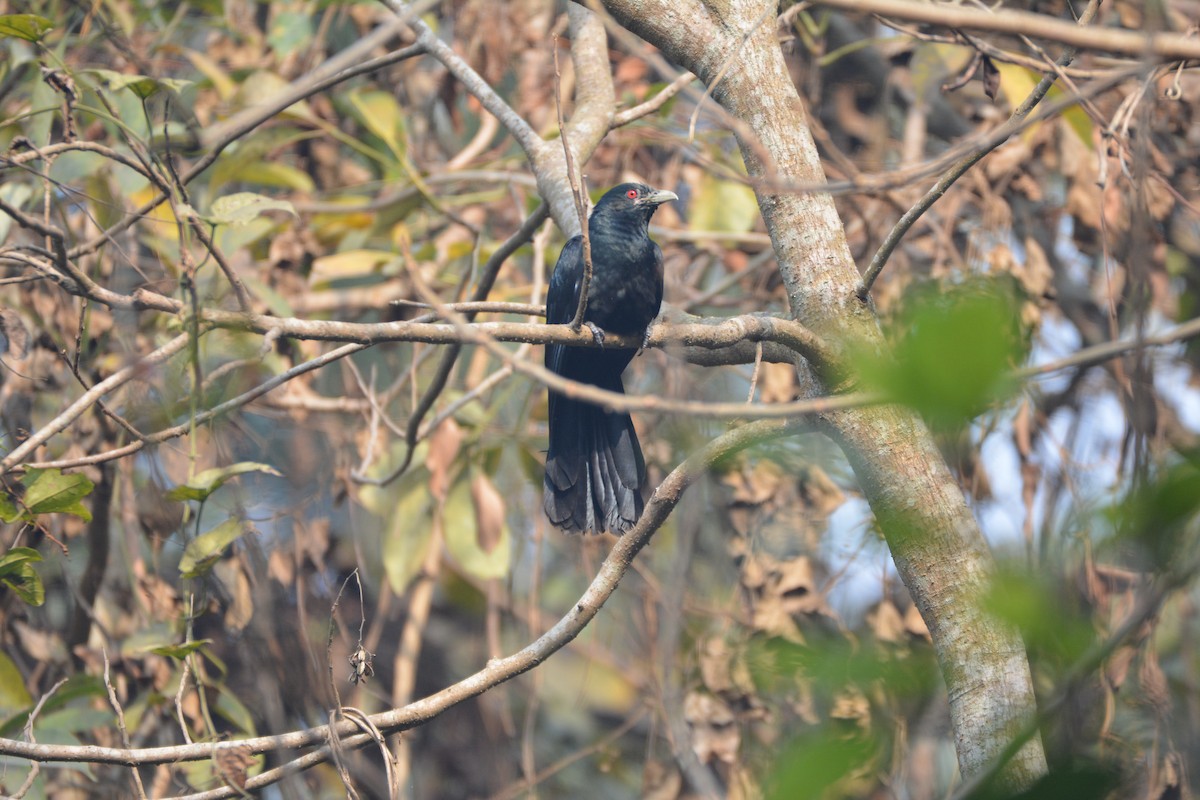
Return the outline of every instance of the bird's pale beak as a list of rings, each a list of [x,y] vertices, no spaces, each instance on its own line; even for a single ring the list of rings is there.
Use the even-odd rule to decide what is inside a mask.
[[[657,206],[667,202],[678,200],[678,196],[673,192],[666,190],[656,190],[640,198],[640,203],[647,205]]]

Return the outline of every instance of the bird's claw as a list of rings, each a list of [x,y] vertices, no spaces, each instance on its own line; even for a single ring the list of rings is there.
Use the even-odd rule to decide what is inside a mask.
[[[606,336],[603,330],[590,321],[584,323],[591,332],[593,340],[599,347],[603,348]]]
[[[644,330],[640,348],[639,346],[638,354],[649,348],[649,344],[651,335],[651,331],[654,325],[653,322]]]

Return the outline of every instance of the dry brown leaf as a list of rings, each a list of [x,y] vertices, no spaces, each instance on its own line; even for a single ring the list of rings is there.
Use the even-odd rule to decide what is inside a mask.
[[[4,308],[0,310],[0,355],[7,354],[13,359],[20,360],[25,358],[29,351],[30,343],[30,338],[28,330],[18,313],[10,309]]]
[[[889,600],[885,599],[867,614],[867,622],[875,636],[882,641],[894,643],[899,643],[905,639],[907,633],[904,619],[895,605]]]
[[[491,553],[500,541],[505,517],[505,504],[502,496],[488,477],[481,472],[471,480],[470,489],[475,515],[477,540],[481,550],[486,553]]]
[[[800,492],[801,496],[811,511],[815,512],[823,518],[828,516],[838,509],[845,501],[845,496],[841,488],[837,486],[824,470],[817,466],[811,465],[800,474]]]
[[[910,604],[904,615],[903,619],[905,630],[912,636],[927,640],[931,640],[931,635],[924,619],[919,610],[915,604]]]
[[[680,796],[683,785],[682,775],[674,765],[664,766],[661,762],[654,760],[648,760],[643,767],[642,789],[641,794],[642,800],[677,800]]]
[[[1171,706],[1171,695],[1167,680],[1158,659],[1158,655],[1152,647],[1145,647],[1139,671],[1139,681],[1146,700],[1156,711],[1160,716],[1164,717],[1169,713]]]
[[[329,551],[330,543],[330,521],[328,517],[318,517],[308,520],[298,529],[304,553],[317,569],[322,569],[324,565],[325,554]]]
[[[1024,290],[1030,297],[1037,298],[1042,297],[1048,293],[1053,283],[1053,271],[1045,252],[1036,239],[1032,237],[1026,237],[1024,241],[1025,257],[1024,263],[1014,265],[1012,272]]]
[[[763,363],[760,378],[760,403],[775,403],[788,402],[794,399],[797,391],[795,367],[789,364],[777,363]]]
[[[684,703],[684,716],[691,729],[693,750],[701,763],[708,764],[716,761],[727,764],[735,763],[740,743],[740,733],[734,713],[725,702],[710,694],[693,691],[688,693]]]
[[[166,621],[176,619],[180,606],[179,596],[176,589],[157,575],[149,574],[138,579],[137,584],[139,598],[153,619],[157,621]]]
[[[835,699],[829,715],[831,719],[854,722],[864,729],[869,727],[871,718],[870,703],[867,697],[856,687],[848,687],[838,693]]]
[[[1013,422],[1013,436],[1018,452],[1022,458],[1028,458],[1032,452],[1032,432],[1033,416],[1032,405],[1028,398],[1023,398]]]
[[[65,648],[61,638],[48,631],[44,631],[33,627],[19,619],[13,619],[8,623],[17,638],[24,653],[37,662],[47,663],[58,663],[62,661],[65,655]]]
[[[988,179],[994,181],[1022,167],[1032,159],[1033,155],[1029,145],[1023,138],[1017,137],[993,151],[984,162],[984,171]]]
[[[254,605],[250,581],[240,563],[222,561],[214,569],[225,583],[231,599],[224,615],[224,622],[233,631],[242,631],[249,623],[254,613]]]
[[[758,461],[751,467],[726,473],[723,479],[726,484],[732,488],[732,502],[754,505],[760,505],[771,499],[778,490],[784,478],[781,468],[772,461]]]
[[[430,472],[429,486],[432,495],[440,501],[444,501],[450,485],[449,469],[460,449],[464,436],[462,429],[452,418],[448,418],[435,430],[429,440],[429,448],[426,460],[426,465]]]
[[[705,688],[717,695],[731,691],[734,685],[731,675],[731,663],[733,659],[733,654],[725,640],[719,637],[710,637],[702,644],[699,662],[702,682]]]
[[[272,578],[284,586],[289,586],[293,583],[295,576],[295,564],[292,556],[277,548],[272,549],[268,557],[268,576]]]
[[[214,773],[225,783],[238,789],[245,789],[248,769],[255,764],[255,757],[248,746],[237,744],[217,746],[213,754]]]
[[[780,597],[784,609],[793,614],[808,614],[818,611],[822,604],[822,599],[817,590],[812,562],[806,555],[778,563],[776,580],[774,586]]]
[[[1136,649],[1129,646],[1122,646],[1111,655],[1105,665],[1105,678],[1108,686],[1114,690],[1120,690],[1128,676],[1129,669],[1136,654]]]

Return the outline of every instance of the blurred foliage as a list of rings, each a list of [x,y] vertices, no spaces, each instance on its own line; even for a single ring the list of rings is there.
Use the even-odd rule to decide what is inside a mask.
[[[38,449],[39,462],[73,462],[3,476],[0,499],[0,734],[50,744],[121,745],[105,674],[137,747],[280,733],[325,723],[337,700],[370,713],[432,694],[535,639],[576,603],[611,543],[565,538],[547,526],[539,506],[546,393],[479,348],[464,348],[409,443],[405,432],[442,366],[444,347],[380,344],[310,372],[295,369],[337,345],[220,329],[164,364],[150,364]],[[1185,798],[1200,767],[1197,703],[1197,348],[1161,347],[1016,383],[1011,371],[1189,319],[1200,306],[1200,110],[1197,72],[1162,68],[1146,79],[1131,78],[1028,129],[975,166],[906,236],[871,293],[894,352],[857,356],[862,383],[923,414],[980,517],[1001,565],[983,608],[1022,630],[1041,699],[1058,710],[1041,722],[1053,772],[1023,798]],[[372,323],[421,317],[417,280],[448,301],[473,293],[484,262],[538,204],[534,178],[514,141],[481,117],[479,103],[432,58],[408,58],[310,95],[247,131],[232,126],[390,19],[381,4],[353,2],[0,2],[0,201],[63,230],[81,273],[114,293],[154,292],[191,308],[238,310],[235,276],[258,314]],[[545,796],[692,798],[702,769],[731,797],[942,798],[956,785],[954,738],[927,626],[899,582],[846,461],[830,442],[807,435],[731,456],[690,491],[599,616],[571,645],[531,672],[404,734],[413,797],[518,797],[527,778]],[[877,189],[838,196],[850,248],[863,265],[900,214],[927,189],[930,161],[992,129],[1037,81],[1040,55],[999,36],[968,81],[978,49],[809,7],[781,31],[787,64],[810,109],[829,178]],[[666,260],[668,302],[702,316],[787,311],[787,298],[733,137],[685,93],[608,137],[585,167],[592,195],[632,178],[679,193],[653,220]],[[49,247],[44,236],[0,212],[0,449],[8,453],[92,387],[192,326],[192,317],[83,302],[29,265]],[[545,138],[558,136],[550,43],[563,9],[544,2],[434,4],[424,18]],[[655,351],[639,357],[626,375],[629,393],[704,400],[789,401],[808,392],[786,364],[700,369]],[[140,770],[154,797],[212,789],[289,760],[286,752],[255,758],[227,747],[220,760]],[[636,415],[654,481],[726,427],[711,421],[647,412]],[[563,238],[551,225],[504,264],[489,298],[538,303]],[[128,767],[46,764],[25,797],[129,797]],[[622,109],[652,97],[672,80],[614,38],[610,66]],[[286,798],[344,795],[337,769],[324,764],[280,784]],[[383,760],[369,748],[343,761],[362,797],[384,794]],[[1142,31],[1151,9],[1123,1],[1102,7],[1100,25]],[[30,765],[0,757],[0,794],[16,792]],[[1169,0],[1154,25],[1187,30],[1189,5]],[[1083,53],[1071,80],[1083,87],[1112,65]],[[216,160],[181,188],[173,183],[220,146]],[[1053,0],[1033,10],[1069,20],[1068,3]],[[249,403],[237,398],[275,379],[283,384]],[[563,58],[563,94],[581,79]],[[197,416],[228,402],[229,412],[199,424]]]

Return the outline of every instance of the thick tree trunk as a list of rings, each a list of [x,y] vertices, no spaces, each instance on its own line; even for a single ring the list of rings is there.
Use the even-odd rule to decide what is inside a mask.
[[[925,426],[912,412],[894,406],[835,412],[822,418],[823,429],[841,445],[885,534],[901,576],[930,629],[948,691],[960,769],[967,777],[985,769],[1036,710],[1026,653],[1018,633],[981,612],[978,602],[992,568],[991,557],[972,513]],[[829,195],[772,192],[770,180],[812,182],[824,177],[800,99],[786,69],[776,37],[774,4],[747,0],[702,3],[698,0],[604,0],[605,7],[622,25],[657,47],[674,63],[697,74],[710,87],[714,99],[741,123],[736,131],[750,175],[767,180],[757,197],[777,254],[794,318],[832,341],[884,348],[873,313],[855,297],[859,276],[845,240],[842,224]],[[1027,786],[1047,771],[1040,740],[1034,737],[1006,767],[1001,780],[1012,789]]]

